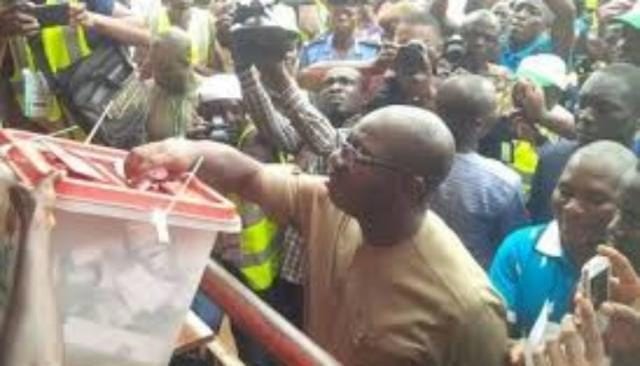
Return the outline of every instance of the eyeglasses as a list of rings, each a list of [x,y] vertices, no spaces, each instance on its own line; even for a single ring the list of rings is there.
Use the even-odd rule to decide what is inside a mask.
[[[389,170],[409,175],[416,175],[406,169],[384,159],[373,156],[362,151],[350,143],[346,135],[341,133],[336,133],[338,152],[343,160],[349,167],[353,167],[356,163],[383,168]]]

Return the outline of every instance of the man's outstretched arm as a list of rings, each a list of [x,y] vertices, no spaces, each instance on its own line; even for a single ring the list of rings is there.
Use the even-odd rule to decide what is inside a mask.
[[[203,162],[198,171],[198,177],[214,188],[225,193],[234,193],[244,200],[253,202],[263,207],[267,211],[276,213],[280,211],[281,207],[274,207],[274,193],[266,184],[270,179],[270,170],[263,164],[230,146],[208,141],[191,141],[179,139],[171,139],[138,147],[130,153],[125,162],[125,172],[132,184],[136,185],[159,175],[167,175],[171,177],[179,177],[190,170],[201,157]]]

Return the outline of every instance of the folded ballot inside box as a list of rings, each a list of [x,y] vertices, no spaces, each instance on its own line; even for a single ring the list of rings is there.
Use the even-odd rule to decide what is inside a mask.
[[[218,232],[238,232],[241,223],[232,203],[196,179],[186,181],[164,182],[144,190],[133,189],[128,186],[122,172],[122,165],[127,152],[41,136],[21,131],[0,129],[0,150],[22,183],[33,186],[53,169],[65,170],[67,174],[56,186],[56,225],[52,234],[52,244],[54,249],[58,300],[63,313],[66,362],[67,366],[106,365],[166,365],[173,350],[173,345],[185,318],[207,262]],[[168,208],[172,210],[165,215],[167,240],[161,240],[154,214]]]

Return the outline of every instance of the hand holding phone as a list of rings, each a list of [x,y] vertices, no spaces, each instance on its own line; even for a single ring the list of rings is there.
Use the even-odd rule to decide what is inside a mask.
[[[608,258],[603,256],[597,255],[588,261],[582,268],[581,285],[584,296],[591,300],[595,309],[599,309],[602,304],[609,299],[609,286],[611,274],[611,264]]]
[[[41,28],[45,28],[57,26],[69,25],[69,6],[68,2],[63,4],[43,5],[34,5],[23,8],[26,13],[34,17],[38,22]]]
[[[10,37],[24,35],[30,35],[37,34],[40,29],[37,19],[24,10],[32,5],[27,4],[15,4],[0,8],[0,37]]]
[[[93,28],[95,24],[95,19],[94,14],[87,9],[85,3],[75,2],[77,3],[69,4],[70,11],[69,12],[70,19],[69,24],[72,26],[82,26],[86,28]]]

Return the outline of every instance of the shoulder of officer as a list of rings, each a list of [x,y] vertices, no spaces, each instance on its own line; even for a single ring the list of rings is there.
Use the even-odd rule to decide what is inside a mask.
[[[316,47],[319,45],[323,45],[327,43],[329,36],[328,34],[324,34],[317,37],[312,40],[309,41],[305,44],[305,48]]]
[[[358,43],[359,46],[364,47],[375,49],[377,50],[381,48],[381,43],[377,41],[371,40],[359,40]]]

